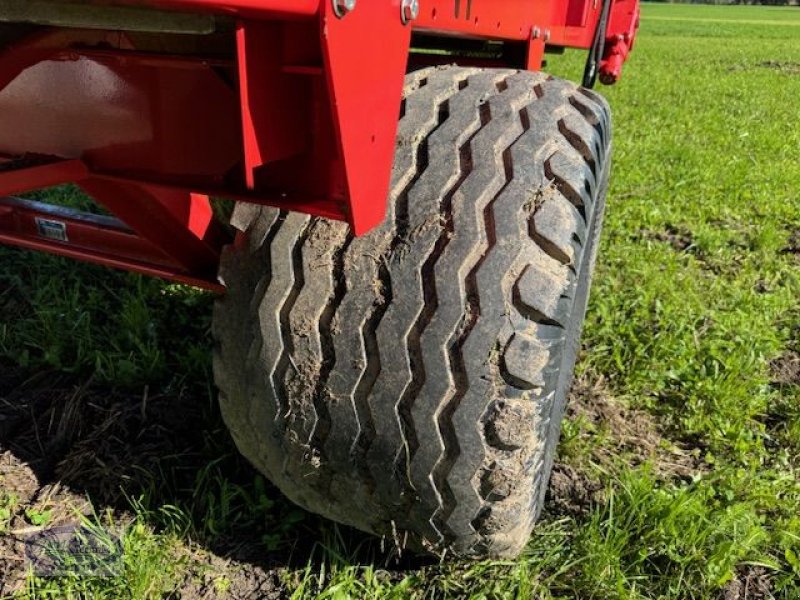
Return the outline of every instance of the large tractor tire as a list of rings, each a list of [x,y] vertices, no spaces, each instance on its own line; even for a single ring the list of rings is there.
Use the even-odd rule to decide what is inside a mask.
[[[607,189],[611,130],[607,103],[594,93],[540,73],[448,67],[415,71],[406,80],[387,217],[373,233],[355,239],[344,223],[240,203],[231,220],[241,235],[224,253],[220,276],[228,291],[215,307],[215,370],[223,415],[241,452],[296,504],[332,519],[393,540],[396,544],[459,557],[514,556],[524,547],[542,506],[579,343]]]

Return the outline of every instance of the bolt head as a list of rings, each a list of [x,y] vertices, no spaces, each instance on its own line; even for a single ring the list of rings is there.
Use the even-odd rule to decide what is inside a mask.
[[[420,10],[419,0],[403,0],[401,7],[401,14],[403,23],[407,23],[414,20],[418,18]]]
[[[538,26],[534,26],[532,30],[532,39],[538,39],[541,35],[541,31],[539,27]]]
[[[356,8],[356,0],[333,0],[333,5],[335,14],[339,17],[342,17]]]

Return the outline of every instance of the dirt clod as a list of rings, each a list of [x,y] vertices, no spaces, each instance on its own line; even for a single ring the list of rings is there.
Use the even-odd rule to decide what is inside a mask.
[[[664,231],[654,232],[645,232],[645,238],[668,243],[677,251],[684,252],[691,248],[694,244],[694,240],[691,231],[683,227],[679,227],[671,224],[666,224]]]
[[[792,351],[788,351],[770,363],[773,383],[777,385],[800,385],[800,353]]]
[[[745,565],[737,569],[736,576],[723,587],[719,596],[720,600],[770,600],[774,598],[772,591],[771,580],[766,569],[762,567]]]
[[[781,250],[781,254],[787,254],[796,256],[800,258],[800,229],[790,232],[790,235],[786,247]]]
[[[596,506],[604,503],[604,486],[601,481],[589,477],[586,473],[566,464],[556,463],[553,468],[549,484],[545,506],[548,512],[554,515],[563,516],[581,517],[587,515]]]
[[[497,403],[494,407],[494,416],[488,422],[485,433],[487,441],[496,448],[508,450],[514,450],[523,446],[529,437],[530,424],[534,418],[534,411],[529,402],[506,400]]]

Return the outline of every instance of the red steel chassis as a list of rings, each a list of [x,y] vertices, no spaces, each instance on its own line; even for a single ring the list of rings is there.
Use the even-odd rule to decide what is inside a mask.
[[[0,30],[0,242],[152,275],[220,291],[216,276],[220,250],[227,239],[212,213],[211,196],[251,202],[348,221],[359,236],[383,220],[404,76],[409,68],[448,62],[540,70],[545,52],[569,47],[602,48],[598,72],[603,83],[615,82],[635,39],[639,14],[638,0],[419,0],[419,14],[410,21],[399,0],[297,0],[165,0],[98,2],[67,0],[72,15],[95,8],[122,20],[132,11],[152,10],[145,22],[186,14],[203,19],[197,31],[168,31],[169,27],[104,27],[96,22],[54,25],[41,17],[28,24],[4,24]],[[76,184],[116,217],[101,217],[10,196],[66,183]],[[471,50],[488,40],[499,51],[487,57]],[[60,0],[37,0],[41,5],[59,6]]]

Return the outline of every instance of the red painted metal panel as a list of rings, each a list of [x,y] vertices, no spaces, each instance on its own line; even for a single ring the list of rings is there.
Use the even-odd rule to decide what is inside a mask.
[[[147,58],[144,62],[124,51],[73,50],[51,53],[50,59],[38,62],[40,51],[37,47],[30,59],[31,65],[0,91],[0,152],[9,155],[33,154],[83,160],[92,170],[134,174],[146,179],[173,181],[180,180],[189,185],[220,185],[229,172],[242,160],[237,95],[215,73],[213,65],[199,65],[196,60],[176,57]],[[27,56],[26,48],[8,51],[14,59]],[[0,68],[5,63],[0,55]]]
[[[82,180],[89,175],[89,171],[83,162],[79,160],[65,160],[20,168],[15,168],[15,161],[7,161],[0,164],[0,196],[8,196],[34,190]]]
[[[421,3],[422,8],[419,19],[413,23],[413,28],[450,36],[469,37],[502,40],[529,40],[534,27],[543,30],[554,24],[555,10],[559,3],[553,0],[427,0]]]
[[[339,144],[349,206],[349,221],[356,235],[364,234],[384,219],[405,71],[410,43],[410,29],[400,22],[399,2],[371,2],[359,3],[356,10],[342,18],[336,17],[331,4],[324,6],[321,27],[326,75],[333,103],[333,121]]]
[[[589,0],[568,0],[566,3],[565,25],[572,27],[585,27],[587,20],[592,4]]]
[[[249,22],[239,23],[236,35],[244,152],[245,181],[248,191],[256,188],[256,171],[266,164],[295,156],[308,149],[310,143],[307,123],[310,107],[311,87],[306,77],[285,72],[285,29],[278,22]]]

